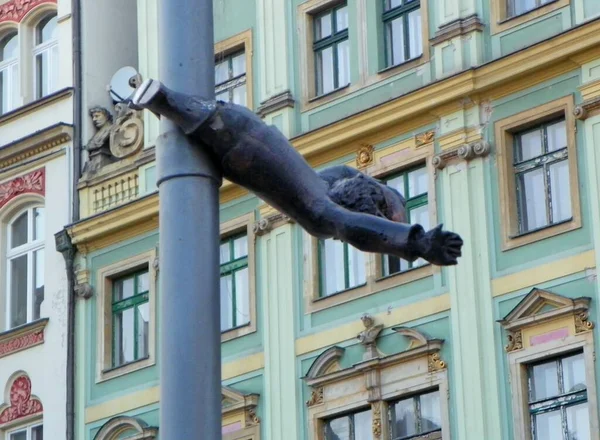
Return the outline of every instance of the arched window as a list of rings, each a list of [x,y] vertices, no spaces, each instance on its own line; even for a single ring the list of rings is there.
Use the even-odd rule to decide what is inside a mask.
[[[40,206],[32,206],[20,212],[8,222],[7,239],[7,297],[6,320],[8,329],[39,319],[41,304],[44,298],[44,208]]]
[[[55,91],[57,86],[58,78],[58,68],[57,15],[55,14],[46,17],[39,22],[35,29],[34,66],[35,64],[35,97],[39,99]]]
[[[18,98],[20,93],[19,80],[19,50],[18,35],[15,31],[0,38],[0,114],[3,114],[15,108],[18,104]]]

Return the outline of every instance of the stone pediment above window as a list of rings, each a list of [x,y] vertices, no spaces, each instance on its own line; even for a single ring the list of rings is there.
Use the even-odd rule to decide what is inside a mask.
[[[223,386],[222,389],[222,417],[224,421],[231,420],[235,420],[234,425],[239,425],[239,429],[250,426],[258,425],[260,421],[256,413],[256,409],[258,404],[259,394],[244,394],[232,388]]]
[[[105,423],[95,436],[93,440],[116,440],[125,438],[128,440],[152,440],[157,438],[158,432],[158,428],[154,427],[150,427],[142,420],[137,418],[122,416],[117,416]]]
[[[573,299],[565,297],[543,289],[534,288],[499,322],[507,332],[508,342],[505,349],[509,352],[521,349],[525,346],[532,346],[576,335],[594,329],[594,323],[589,320],[590,297],[582,297]]]

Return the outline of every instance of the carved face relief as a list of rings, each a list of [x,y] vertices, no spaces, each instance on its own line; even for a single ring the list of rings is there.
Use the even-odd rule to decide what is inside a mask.
[[[102,112],[98,111],[92,113],[92,120],[94,124],[97,128],[101,128],[102,127],[107,123],[107,119],[106,115]]]

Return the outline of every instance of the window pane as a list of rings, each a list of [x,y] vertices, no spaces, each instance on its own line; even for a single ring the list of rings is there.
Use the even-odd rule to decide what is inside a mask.
[[[118,301],[132,297],[134,294],[134,277],[130,275],[130,277],[118,279],[114,283],[115,292],[115,296],[114,300]]]
[[[328,422],[325,427],[325,440],[354,440],[351,436],[351,421],[349,416],[339,417]]]
[[[44,233],[44,212],[45,214],[44,208],[35,208],[33,211],[34,223],[34,227],[33,232],[34,236],[33,239],[34,241],[44,239],[45,234]]]
[[[408,263],[404,260],[397,257],[386,255],[384,258],[383,276],[387,276],[408,269]]]
[[[233,77],[236,77],[241,75],[245,73],[246,71],[246,60],[245,53],[240,53],[242,54],[237,55],[232,58],[232,69]]]
[[[338,87],[342,87],[350,83],[350,73],[349,50],[349,40],[341,41],[337,46],[338,70]]]
[[[228,80],[229,78],[229,61],[230,60],[226,59],[225,60],[220,62],[215,65],[215,84],[219,84]]]
[[[424,205],[417,207],[410,210],[410,224],[420,224],[426,231],[430,229],[429,218],[429,210],[428,205]],[[422,265],[427,264],[427,261],[421,258],[420,258],[412,263],[412,267],[417,267]]]
[[[322,39],[331,35],[332,31],[331,27],[332,21],[331,12],[320,16],[316,18],[315,23],[315,41]]]
[[[27,255],[23,255],[10,261],[10,274],[11,278],[10,287],[10,297],[11,301],[10,310],[10,328],[11,328],[27,323]]]
[[[371,410],[367,410],[354,415],[354,440],[372,440],[372,415]]]
[[[221,330],[223,331],[233,327],[233,303],[232,280],[232,275],[227,275],[220,278],[220,299],[221,321]]]
[[[146,271],[137,275],[137,287],[136,294],[145,293],[143,292],[148,292],[150,287],[150,279],[149,272]]]
[[[15,109],[19,104],[20,100],[20,92],[19,69],[19,63],[15,63],[9,68],[10,74],[9,72],[10,78],[10,87],[12,91],[9,98],[9,105],[7,110]]]
[[[322,278],[325,283],[324,294],[328,295],[345,289],[344,264],[344,258],[343,243],[337,240],[327,239],[322,242],[322,251],[321,255],[322,263]]]
[[[557,222],[571,218],[571,199],[569,173],[569,164],[567,159],[556,163],[549,165],[552,202],[552,216],[553,222]]]
[[[439,391],[426,394],[420,396],[421,414],[421,432],[429,432],[437,429],[441,429],[440,396]]]
[[[249,307],[248,268],[243,269],[235,272],[234,276],[235,280],[236,304],[236,320],[235,325],[238,326],[246,324],[250,321],[249,311]]]
[[[398,7],[402,5],[402,0],[386,0],[386,10],[389,10]]]
[[[427,168],[421,168],[416,170],[415,170],[408,173],[408,180],[409,198],[428,193],[428,173]]]
[[[0,70],[0,114],[7,113],[11,108],[10,97],[11,95],[10,90],[9,79],[8,74],[9,76],[9,72],[6,68],[5,70]]]
[[[391,429],[393,438],[401,437],[418,434],[417,429],[417,421],[415,411],[415,403],[413,398],[402,400],[394,404],[390,409],[392,412],[391,416],[392,424]]]
[[[333,49],[331,46],[317,52],[317,68],[318,94],[325,94],[334,90],[334,81],[333,58]]]
[[[248,245],[247,236],[243,236],[236,239],[235,240],[233,244],[234,248],[234,258],[236,259],[247,256],[248,254]]]
[[[50,49],[51,55],[49,62],[49,77],[48,92],[52,93],[57,90],[58,79],[59,77],[58,49],[58,45],[55,45]]]
[[[57,15],[41,22],[38,26],[37,39],[36,43],[39,44],[44,43],[57,38]]]
[[[422,54],[422,41],[421,18],[421,9],[416,9],[418,10],[413,11],[408,14],[409,38],[409,55],[410,59],[418,57]]]
[[[137,354],[136,359],[144,358],[148,356],[149,329],[150,311],[148,302],[137,306],[137,344]]]
[[[233,89],[233,97],[232,101],[234,104],[246,106],[247,105],[246,84],[243,84]]]
[[[15,33],[3,39],[0,43],[0,62],[18,58],[19,54],[18,38],[18,34]]]
[[[339,32],[348,28],[348,10],[347,6],[344,6],[336,11],[336,32]]]
[[[535,420],[536,438],[540,440],[563,440],[562,431],[560,410],[541,414],[535,416]]]
[[[533,383],[533,393],[532,400],[536,401],[547,398],[559,395],[560,393],[558,386],[557,365],[557,361],[552,361],[547,363],[536,365],[532,367]]]
[[[10,436],[10,440],[27,440],[27,435],[26,431],[18,431],[20,432],[11,433]]]
[[[405,45],[403,27],[403,16],[391,21],[387,24],[388,52],[388,60],[392,66],[406,61],[405,54]]]
[[[39,250],[34,253],[33,281],[32,281],[34,286],[33,305],[33,314],[32,319],[35,320],[40,318],[41,305],[44,299],[44,250]]]
[[[135,360],[135,338],[134,319],[135,315],[134,308],[131,308],[115,313],[115,341],[116,365],[121,365]]]
[[[396,177],[387,181],[386,184],[391,187],[397,190],[402,196],[406,198],[405,192],[404,181],[404,175],[403,175]]]
[[[43,427],[44,426],[40,425],[35,427],[32,429],[32,440],[43,440]]]
[[[37,93],[36,97],[40,98],[47,95],[49,92],[49,51],[44,51],[36,56],[36,75]]]
[[[348,259],[349,281],[349,288],[357,286],[366,282],[365,264],[365,254],[349,245],[348,246]]]
[[[17,247],[27,243],[28,227],[28,212],[26,211],[19,216],[16,220],[12,222],[11,227],[11,248]]]
[[[569,436],[567,440],[590,440],[589,413],[588,402],[572,406],[566,408],[567,416],[567,424]]]
[[[225,102],[229,102],[230,100],[229,95],[229,91],[226,90],[226,91],[219,93],[216,96],[216,100]]]
[[[519,147],[516,155],[517,162],[525,161],[538,156],[543,153],[542,144],[542,135],[540,129],[534,131],[523,134],[519,136],[520,142],[520,149]]]
[[[554,124],[547,127],[547,134],[548,150],[549,152],[568,147],[567,146],[567,140],[566,123],[564,120]]]
[[[536,0],[511,0],[512,8],[512,15],[519,15],[524,13],[536,7]]]
[[[567,393],[586,389],[585,368],[583,352],[574,356],[567,357],[562,360],[563,374],[564,392]]]
[[[546,204],[544,176],[543,168],[539,168],[532,171],[518,175],[518,182],[520,214],[522,222],[522,226],[523,232],[547,225]]]
[[[40,425],[35,427],[32,429],[32,440],[43,440],[43,427],[44,426]]]
[[[227,241],[225,242],[220,244],[220,263],[223,264],[229,262],[232,258],[231,259],[230,248],[230,243],[231,242]]]

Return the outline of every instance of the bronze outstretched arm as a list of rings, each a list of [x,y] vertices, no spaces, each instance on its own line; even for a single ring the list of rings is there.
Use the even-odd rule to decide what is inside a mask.
[[[392,255],[411,261],[422,258],[436,265],[454,265],[461,254],[462,240],[455,232],[443,231],[441,225],[427,232],[420,226],[405,223],[405,202],[398,192],[359,172],[341,168],[317,173],[294,148],[285,136],[274,127],[266,125],[255,113],[242,106],[174,92],[155,80],[147,80],[136,91],[131,104],[136,109],[147,109],[174,122],[201,148],[207,148],[227,179],[253,192],[276,209],[292,218],[310,234],[319,238],[336,238],[353,246],[362,251]],[[356,179],[346,186],[345,178]],[[374,200],[368,200],[371,193]]]

